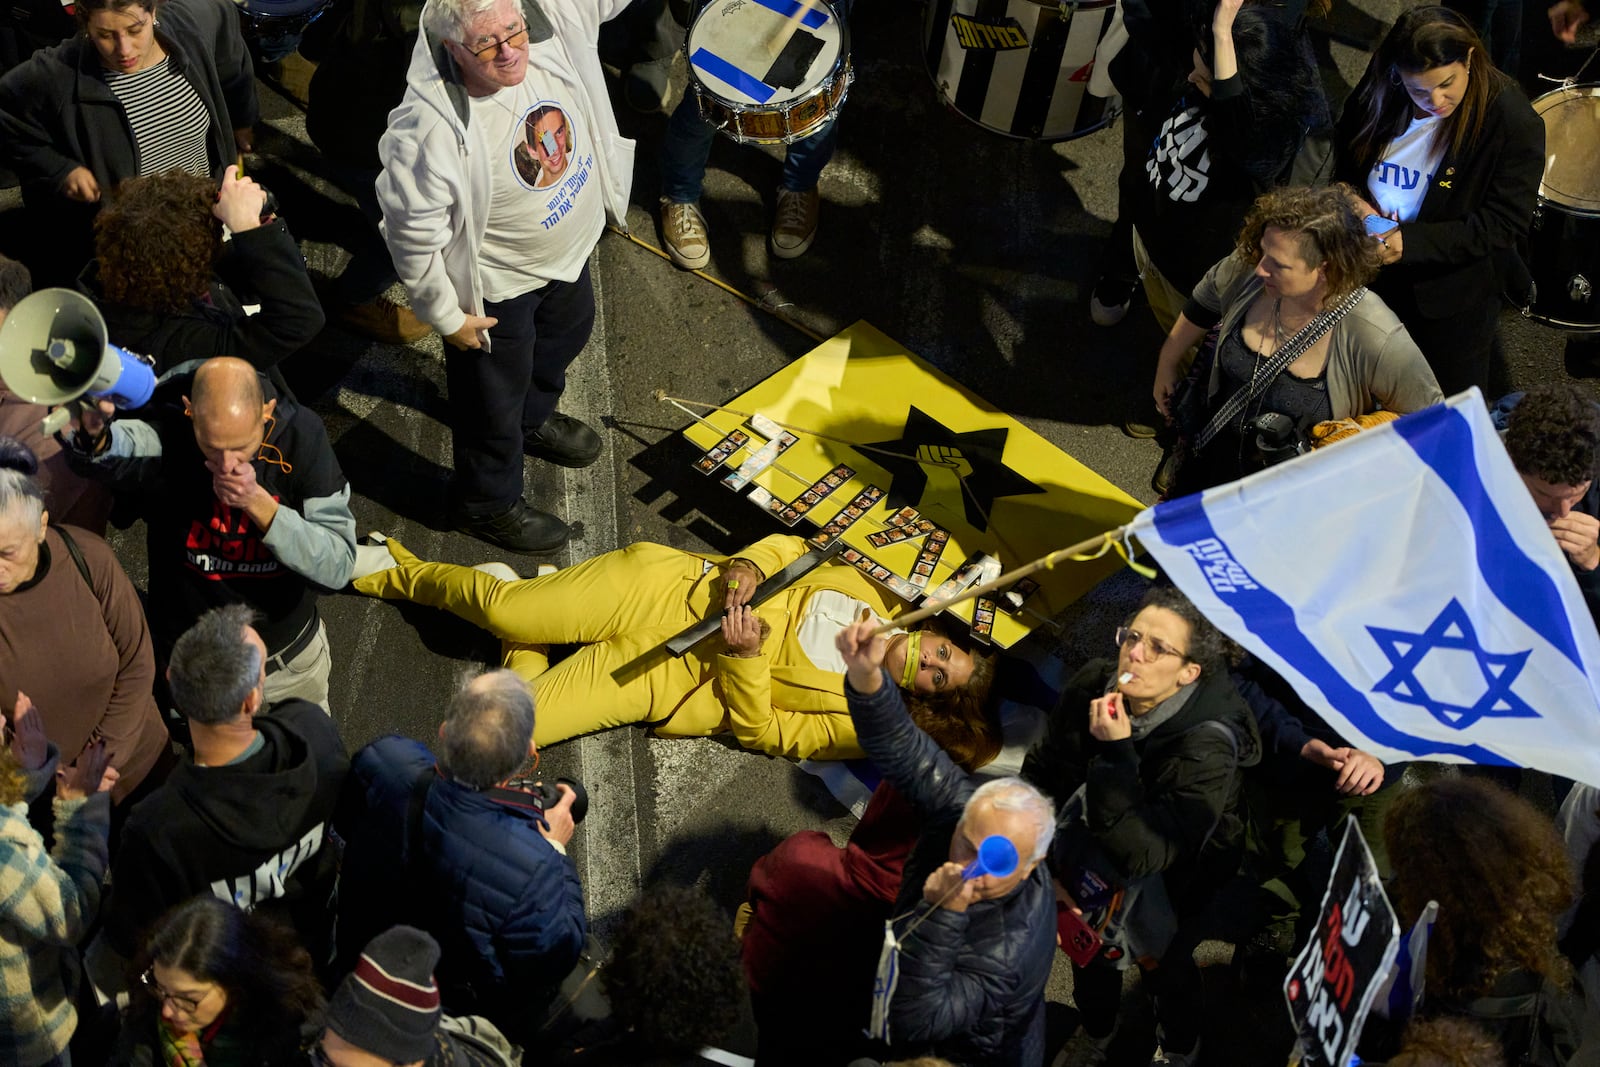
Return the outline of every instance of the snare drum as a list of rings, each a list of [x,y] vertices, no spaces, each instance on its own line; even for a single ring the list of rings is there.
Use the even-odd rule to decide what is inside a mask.
[[[853,76],[849,61],[849,30],[828,0],[804,0],[804,13],[795,20],[803,5],[792,0],[714,0],[697,14],[687,34],[690,83],[705,121],[739,143],[794,143],[817,132],[836,116],[843,104]]]
[[[1115,0],[1051,3],[1028,0],[931,0],[924,25],[925,63],[943,100],[962,116],[992,131],[1017,138],[1055,141],[1078,137],[1106,126],[1118,112],[1118,98],[1097,96],[1087,92],[1098,48],[1116,20]]]
[[[1538,321],[1568,330],[1600,331],[1600,85],[1562,87],[1537,98],[1532,105],[1542,119],[1546,130],[1546,162],[1529,241],[1529,267],[1535,281],[1535,295],[1523,314]]]

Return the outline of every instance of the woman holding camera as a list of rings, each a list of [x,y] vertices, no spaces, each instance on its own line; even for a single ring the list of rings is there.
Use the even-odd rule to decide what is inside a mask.
[[[1402,414],[1437,403],[1443,398],[1433,372],[1395,314],[1365,286],[1378,271],[1380,245],[1367,235],[1351,188],[1337,185],[1323,188],[1274,190],[1258,199],[1247,218],[1233,254],[1215,265],[1197,286],[1162,347],[1153,392],[1158,409],[1178,427],[1180,467],[1167,486],[1160,485],[1168,464],[1157,475],[1158,489],[1179,496],[1236,479],[1261,466],[1254,444],[1261,416],[1277,413],[1303,435],[1321,421],[1350,418],[1382,409]],[[1196,361],[1185,383],[1180,370],[1182,356],[1214,329],[1215,347]]]
[[[1374,55],[1338,123],[1336,175],[1360,189],[1368,201],[1360,206],[1373,220],[1383,267],[1375,286],[1425,354],[1447,395],[1476,385],[1487,394],[1489,363],[1504,281],[1514,290],[1526,287],[1526,272],[1514,249],[1530,227],[1544,165],[1544,125],[1512,79],[1494,67],[1480,38],[1462,16],[1444,7],[1425,6],[1402,14]],[[1384,219],[1399,225],[1381,230]]]

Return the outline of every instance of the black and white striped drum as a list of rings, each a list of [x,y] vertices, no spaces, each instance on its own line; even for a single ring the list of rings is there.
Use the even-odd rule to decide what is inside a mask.
[[[1116,0],[1089,0],[1079,3],[1037,3],[1032,0],[931,0],[923,29],[927,67],[943,100],[964,117],[994,132],[1018,138],[1052,141],[1074,138],[1105,127],[1117,114],[1117,98],[1092,95],[1088,90],[1098,48],[1116,20]]]

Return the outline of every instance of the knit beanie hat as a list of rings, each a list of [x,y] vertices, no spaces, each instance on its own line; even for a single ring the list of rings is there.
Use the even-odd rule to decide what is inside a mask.
[[[433,937],[411,926],[399,925],[373,938],[366,946],[353,972],[341,982],[326,1010],[326,1026],[344,1040],[366,1052],[400,1065],[427,1059],[435,1049],[434,1035],[441,1015],[440,994],[432,973],[441,953]]]

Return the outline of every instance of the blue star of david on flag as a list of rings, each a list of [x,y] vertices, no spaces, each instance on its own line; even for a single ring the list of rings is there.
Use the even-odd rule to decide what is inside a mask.
[[[1463,731],[1485,718],[1536,718],[1540,715],[1510,689],[1522,670],[1532,650],[1510,653],[1491,653],[1481,646],[1469,615],[1459,602],[1453,598],[1422,634],[1370,626],[1366,628],[1390,661],[1392,668],[1371,690],[1404,703],[1421,706],[1447,727]],[[1436,650],[1464,650],[1473,656],[1486,688],[1471,705],[1452,703],[1431,694],[1415,673],[1428,654]],[[1472,689],[1469,679],[1451,679],[1460,690]]]

